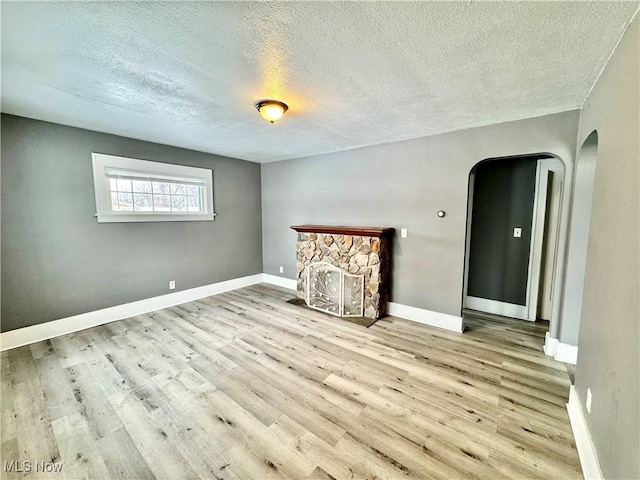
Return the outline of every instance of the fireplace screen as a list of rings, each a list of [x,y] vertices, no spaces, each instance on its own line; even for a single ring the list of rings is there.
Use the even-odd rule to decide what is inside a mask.
[[[307,270],[307,282],[306,301],[308,306],[321,311],[342,317],[357,317],[363,315],[364,285],[364,276],[350,274],[326,262],[318,262],[308,265]]]

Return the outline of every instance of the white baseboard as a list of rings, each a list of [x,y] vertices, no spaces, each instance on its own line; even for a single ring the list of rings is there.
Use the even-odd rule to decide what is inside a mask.
[[[286,288],[293,290],[297,290],[297,281],[292,279],[287,278],[269,274],[263,274],[263,282]]]
[[[562,362],[571,364],[576,366],[577,362],[578,350],[578,346],[575,346],[559,342],[556,354],[554,356],[555,359]]]
[[[435,312],[410,306],[389,302],[387,308],[387,314],[424,324],[458,332],[462,332],[463,328],[461,317]],[[263,274],[263,282],[279,286],[293,290],[297,290],[297,281],[269,274]]]
[[[462,317],[441,313],[397,303],[389,302],[387,308],[387,313],[391,315],[420,323],[445,329],[461,333],[463,330],[463,321]]]
[[[557,350],[559,341],[556,339],[550,336],[549,332],[546,332],[545,337],[545,343],[543,348],[545,355],[555,357]]]
[[[295,291],[298,283],[294,280],[268,274],[257,274],[249,276],[230,280],[116,306],[103,309],[5,332],[0,334],[0,351],[11,349],[130,317],[177,305],[209,296],[244,287],[264,282],[290,289]],[[463,332],[463,322],[461,317],[440,313],[405,305],[389,302],[388,307],[388,313],[401,318],[457,332]]]
[[[587,424],[574,385],[570,387],[569,401],[567,404],[567,409],[584,477],[587,480],[600,480],[604,478],[598,462],[597,452],[593,444]]]
[[[488,299],[470,296],[467,296],[465,300],[465,308],[482,312],[492,313],[493,314],[531,321],[527,316],[527,308],[526,306],[514,304]]]
[[[202,298],[251,285],[263,282],[263,273],[248,276],[190,289],[90,312],[6,332],[0,334],[0,350],[2,351],[48,339],[126,318],[177,305]]]
[[[555,360],[574,365],[577,365],[578,346],[575,346],[559,342],[559,340],[551,337],[547,331],[545,340],[544,351],[546,355],[554,357]]]

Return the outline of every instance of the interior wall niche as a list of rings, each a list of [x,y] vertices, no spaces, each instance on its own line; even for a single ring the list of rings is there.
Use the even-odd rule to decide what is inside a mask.
[[[568,254],[563,311],[563,320],[560,334],[562,342],[577,346],[580,321],[582,313],[583,293],[585,277],[589,231],[596,166],[597,157],[598,137],[597,131],[593,131],[584,142],[579,151],[577,157],[572,204],[572,208],[570,232],[570,246]]]

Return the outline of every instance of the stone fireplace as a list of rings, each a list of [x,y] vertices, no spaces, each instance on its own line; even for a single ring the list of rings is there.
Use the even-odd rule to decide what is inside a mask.
[[[332,226],[316,225],[299,225],[290,227],[298,233],[296,248],[297,253],[296,270],[298,297],[309,303],[308,278],[318,264],[323,262],[339,269],[348,276],[363,276],[362,308],[362,316],[374,319],[380,318],[385,312],[389,296],[389,281],[391,238],[394,228]],[[348,295],[353,296],[355,290],[351,288]]]

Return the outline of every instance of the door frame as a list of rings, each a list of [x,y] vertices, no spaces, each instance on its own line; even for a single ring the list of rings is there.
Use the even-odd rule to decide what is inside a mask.
[[[475,181],[474,168],[469,175],[466,246],[465,259],[465,269],[463,289],[463,307],[475,310],[531,321],[536,321],[540,283],[540,274],[542,262],[542,252],[547,205],[548,179],[551,172],[564,175],[564,167],[560,159],[553,157],[537,160],[533,213],[526,293],[526,305],[520,305],[467,295],[469,268],[470,241],[472,222],[474,182]],[[562,212],[562,193],[557,211]],[[557,257],[554,266],[554,273],[557,267]],[[504,157],[505,160],[514,157]]]
[[[555,158],[537,160],[536,183],[533,216],[531,243],[530,248],[528,276],[526,298],[526,320],[535,321],[537,317],[538,299],[540,287],[540,278],[545,228],[545,223],[547,212],[547,204],[549,181],[549,176],[551,173],[558,174],[564,174],[564,169],[560,160]],[[558,206],[559,213],[562,207],[562,193],[561,193]],[[554,261],[554,272],[556,266]]]

